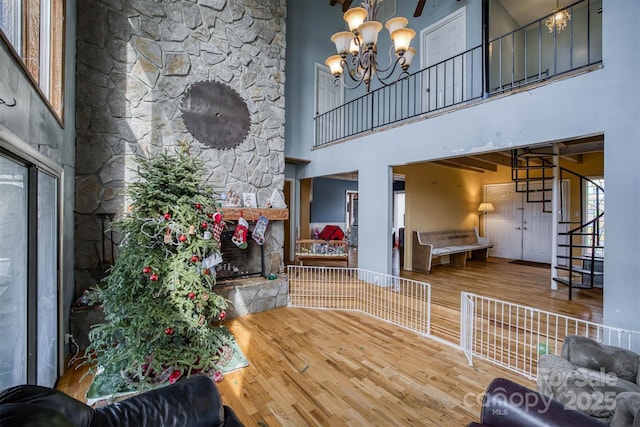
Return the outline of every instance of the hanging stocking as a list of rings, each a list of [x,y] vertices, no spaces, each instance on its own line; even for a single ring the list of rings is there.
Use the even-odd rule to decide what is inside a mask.
[[[218,212],[216,212],[213,216],[213,220],[212,235],[213,239],[219,243],[220,243],[220,236],[226,225],[222,220],[222,214]]]
[[[237,246],[242,249],[246,249],[248,245],[247,243],[248,223],[241,215],[238,220],[238,223],[234,232],[232,239],[233,243]]]
[[[269,221],[264,215],[260,215],[257,221],[256,225],[252,234],[252,238],[261,246],[264,242],[266,229]]]

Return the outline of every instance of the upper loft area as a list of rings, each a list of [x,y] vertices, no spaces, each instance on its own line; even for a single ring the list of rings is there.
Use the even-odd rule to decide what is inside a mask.
[[[602,0],[580,0],[564,6],[554,1],[483,0],[480,8],[477,2],[452,1],[446,3],[459,6],[439,20],[420,30],[412,44],[416,46],[419,65],[414,61],[413,69],[421,68],[388,84],[376,82],[374,76],[371,80],[371,90],[366,92],[361,88],[344,91],[343,87],[354,83],[347,75],[341,77],[345,84],[334,83],[330,75],[325,86],[318,78],[317,83],[314,149],[368,132],[404,122],[427,119],[432,116],[460,108],[465,108],[490,98],[546,84],[598,68],[602,63]],[[423,13],[433,13],[438,2],[434,2],[431,10],[427,6]],[[389,38],[381,32],[380,39]],[[385,61],[385,55],[381,55],[381,62]]]

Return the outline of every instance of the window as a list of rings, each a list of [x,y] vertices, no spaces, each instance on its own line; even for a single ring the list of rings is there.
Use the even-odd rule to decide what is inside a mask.
[[[604,178],[591,178],[591,182],[587,181],[586,190],[586,204],[585,208],[586,212],[586,221],[592,221],[604,212]],[[596,246],[604,246],[604,234],[605,230],[604,223],[604,216],[594,225],[598,227],[596,231],[598,235]],[[595,256],[603,256],[603,248],[595,248]],[[586,236],[586,244],[591,245],[592,241],[591,236]],[[586,248],[585,252],[590,253],[590,248]]]
[[[29,77],[55,113],[58,119],[62,122],[63,104],[63,54],[64,32],[64,0],[0,0],[0,37],[13,49],[14,54],[21,62]]]
[[[58,178],[47,173],[36,166],[13,156],[0,153],[0,317],[3,341],[0,347],[0,389],[24,383],[33,383],[53,387],[58,376],[59,347],[58,334],[59,323],[58,318],[59,303],[58,254]]]

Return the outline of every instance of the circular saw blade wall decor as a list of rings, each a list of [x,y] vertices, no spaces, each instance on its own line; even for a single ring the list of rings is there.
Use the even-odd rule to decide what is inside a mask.
[[[212,81],[202,81],[191,84],[184,95],[181,108],[184,123],[191,134],[202,143],[210,147],[221,149],[231,149],[242,143],[248,133],[250,125],[250,116],[246,103],[234,89],[224,83]]]

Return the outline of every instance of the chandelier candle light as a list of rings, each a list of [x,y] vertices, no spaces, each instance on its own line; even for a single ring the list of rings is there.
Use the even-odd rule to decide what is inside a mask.
[[[562,31],[568,24],[571,18],[569,11],[559,5],[559,0],[557,0],[556,5],[554,9],[553,14],[548,17],[545,21],[545,26],[549,29],[549,33],[553,33],[555,28],[558,32]]]
[[[381,0],[368,0],[361,3],[362,7],[355,7],[348,10],[344,13],[344,19],[349,27],[349,31],[342,31],[334,34],[331,39],[335,45],[338,54],[330,57],[325,61],[337,82],[344,72],[355,82],[355,86],[348,87],[342,78],[342,83],[349,88],[355,88],[364,83],[367,91],[369,93],[371,80],[375,76],[382,84],[387,85],[387,81],[392,77],[397,67],[400,67],[401,71],[396,81],[408,75],[408,69],[416,52],[415,48],[410,47],[410,42],[415,36],[415,31],[406,27],[408,20],[403,17],[395,17],[388,20],[385,25],[393,42],[393,46],[390,50],[390,64],[385,68],[380,68],[377,56],[377,47],[378,35],[383,26],[376,18]],[[395,50],[395,59],[392,55]]]

